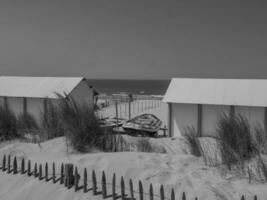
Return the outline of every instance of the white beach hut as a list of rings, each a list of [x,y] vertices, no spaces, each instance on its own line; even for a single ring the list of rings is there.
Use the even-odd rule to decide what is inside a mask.
[[[267,80],[255,79],[211,79],[189,78],[173,78],[164,97],[163,101],[168,103],[169,111],[169,135],[172,137],[183,135],[186,127],[194,127],[201,136],[214,136],[218,120],[222,112],[232,114],[237,113],[247,118],[252,126],[262,125],[262,126],[266,127],[267,117]]]
[[[0,76],[0,105],[5,106],[9,106],[16,115],[23,113],[28,113],[35,117],[37,121],[40,119],[40,115],[44,110],[47,106],[47,99],[49,99],[53,102],[57,102],[59,98],[57,94],[64,95],[72,96],[76,101],[81,103],[85,102],[92,106],[94,105],[94,89],[90,86],[88,84],[85,78],[81,77],[31,77],[9,76]]]

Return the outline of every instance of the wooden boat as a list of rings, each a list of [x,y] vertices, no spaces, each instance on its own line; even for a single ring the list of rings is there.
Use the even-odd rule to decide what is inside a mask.
[[[116,119],[118,118],[114,117],[114,118],[110,118],[112,119],[108,118],[101,119],[99,120],[100,124],[100,127],[105,128],[112,128],[117,126],[121,126],[126,120],[121,118]]]
[[[153,135],[158,132],[163,122],[154,115],[150,114],[142,114],[130,120],[129,120],[121,126],[127,131],[125,132],[127,132],[131,134],[152,135]]]

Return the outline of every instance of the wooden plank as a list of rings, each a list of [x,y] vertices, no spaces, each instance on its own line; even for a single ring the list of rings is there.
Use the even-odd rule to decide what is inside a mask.
[[[203,106],[202,104],[198,104],[197,114],[198,112],[197,116],[198,114],[197,119],[197,130],[198,136],[202,136],[202,122],[203,110]]]
[[[171,103],[168,103],[168,125],[169,133],[169,137],[172,137],[173,136],[172,123],[172,119],[173,115],[172,117],[173,113],[172,115],[173,110],[172,112],[173,106]]]

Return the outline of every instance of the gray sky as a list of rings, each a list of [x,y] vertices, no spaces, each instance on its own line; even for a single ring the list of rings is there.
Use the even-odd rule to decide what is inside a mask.
[[[92,0],[36,0],[32,1],[26,0],[0,0],[0,74],[9,75],[62,76],[84,76],[90,78],[116,78],[167,79],[173,77],[194,77],[267,78],[267,2],[254,0],[246,1],[228,0],[193,1],[187,0],[182,1],[176,0]]]

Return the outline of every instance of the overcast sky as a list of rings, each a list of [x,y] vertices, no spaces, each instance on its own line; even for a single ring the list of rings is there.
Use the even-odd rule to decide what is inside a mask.
[[[154,79],[168,79],[172,77],[208,77],[251,78],[267,78],[267,2],[262,0],[239,1],[235,0],[207,1],[173,0],[86,0],[32,0],[0,0],[0,74],[5,75],[63,76],[84,76],[90,78],[116,78],[125,79],[129,78]]]

